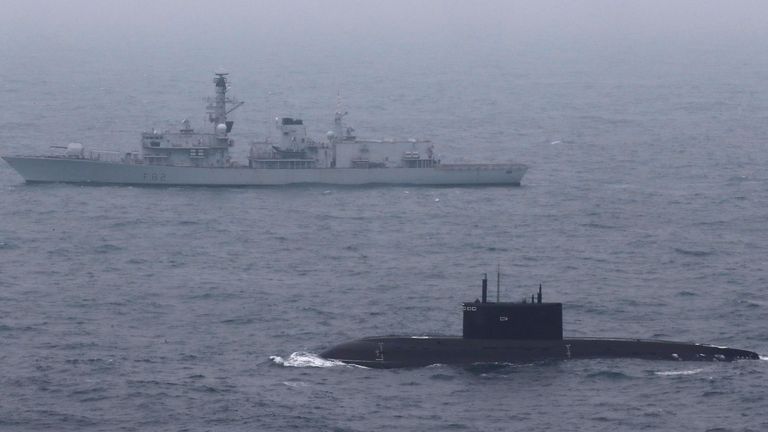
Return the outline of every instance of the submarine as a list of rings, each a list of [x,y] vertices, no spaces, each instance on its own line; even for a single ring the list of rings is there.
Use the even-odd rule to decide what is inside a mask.
[[[422,367],[437,364],[460,365],[491,363],[524,364],[548,360],[620,358],[691,361],[731,361],[743,359],[760,359],[756,352],[704,344],[638,339],[604,338],[563,338],[562,303],[542,303],[542,289],[540,284],[538,293],[520,302],[500,302],[497,285],[497,302],[488,301],[488,279],[486,274],[482,280],[482,297],[462,304],[463,320],[463,336],[389,336],[367,337],[337,345],[319,354],[324,358],[372,368]]]

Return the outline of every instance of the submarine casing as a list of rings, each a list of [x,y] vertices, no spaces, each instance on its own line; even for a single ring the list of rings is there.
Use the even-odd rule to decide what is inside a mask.
[[[654,360],[708,361],[732,361],[742,359],[760,359],[757,354],[750,351],[709,345],[655,340],[600,338],[566,338],[558,340],[541,340],[479,339],[445,336],[386,336],[364,338],[338,345],[322,353],[321,357],[374,368],[421,367],[436,364],[504,363],[523,364],[547,360],[589,359],[600,358],[632,358]]]
[[[482,297],[472,302],[463,302],[463,336],[384,336],[364,338],[338,345],[322,353],[322,357],[347,363],[379,368],[418,367],[439,364],[505,363],[522,364],[548,360],[588,359],[595,358],[631,358],[655,360],[710,360],[731,361],[741,359],[759,359],[758,354],[750,351],[703,344],[655,340],[605,338],[563,338],[562,303],[542,303],[541,285],[537,295],[520,303],[510,302],[489,302],[487,298],[487,276],[482,279]]]

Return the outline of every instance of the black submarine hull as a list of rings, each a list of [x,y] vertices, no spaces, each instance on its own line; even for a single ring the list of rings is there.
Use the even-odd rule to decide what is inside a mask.
[[[380,368],[421,367],[436,364],[505,363],[522,364],[546,360],[589,359],[600,358],[631,358],[656,360],[707,361],[732,361],[742,359],[759,359],[759,355],[751,351],[701,344],[651,340],[599,338],[569,338],[554,340],[477,339],[457,337],[418,337],[387,336],[365,338],[341,344],[327,350],[320,355],[325,358],[368,367]]]

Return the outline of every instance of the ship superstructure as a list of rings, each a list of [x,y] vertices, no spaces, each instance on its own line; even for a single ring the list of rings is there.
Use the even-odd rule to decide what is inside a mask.
[[[309,184],[340,184],[347,185],[380,184],[447,185],[519,184],[527,169],[525,165],[516,163],[498,164],[443,164],[436,156],[433,143],[426,140],[375,140],[357,139],[353,129],[343,122],[347,112],[336,111],[332,130],[321,141],[309,137],[302,119],[291,117],[277,117],[275,123],[279,138],[276,142],[266,141],[252,143],[246,164],[231,160],[230,149],[236,144],[230,136],[234,123],[227,116],[244,103],[227,96],[229,85],[227,72],[217,72],[214,77],[215,95],[208,100],[208,119],[212,127],[212,132],[196,132],[186,118],[177,132],[152,130],[141,134],[141,151],[128,153],[88,150],[80,143],[72,143],[66,146],[51,146],[63,150],[60,154],[40,156],[6,156],[2,157],[28,182],[62,182],[104,184],[151,184],[227,186]]]
[[[227,115],[244,103],[227,97],[228,84],[226,72],[216,72],[214,79],[216,95],[208,100],[208,118],[214,129],[212,133],[204,133],[196,132],[192,129],[190,121],[186,118],[182,123],[182,128],[177,132],[160,132],[156,130],[142,133],[141,138],[141,155],[128,154],[125,162],[164,166],[215,167],[227,167],[232,165],[228,149],[233,146],[234,142],[228,135],[232,130],[234,122],[227,119]],[[227,103],[233,103],[233,107],[227,109]]]
[[[302,119],[287,117],[279,117],[275,119],[275,125],[280,142],[274,144],[268,141],[252,143],[249,159],[249,166],[253,168],[347,168],[362,169],[385,168],[431,168],[439,166],[440,162],[435,156],[433,144],[428,140],[409,139],[405,140],[387,140],[359,139],[353,135],[354,129],[343,123],[343,118],[348,113],[336,111],[335,115],[333,129],[326,134],[327,141],[318,142],[308,136]]]

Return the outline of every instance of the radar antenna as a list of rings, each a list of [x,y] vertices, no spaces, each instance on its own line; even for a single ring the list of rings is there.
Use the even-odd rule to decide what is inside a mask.
[[[230,87],[227,80],[228,72],[221,70],[217,70],[214,75],[213,82],[215,84],[216,92],[215,97],[207,99],[208,103],[208,118],[210,122],[214,124],[214,128],[219,132],[219,125],[225,125],[227,134],[231,131],[234,122],[227,120],[227,115],[245,103],[232,98],[228,98],[226,94]],[[227,109],[227,103],[234,104],[231,108]]]

